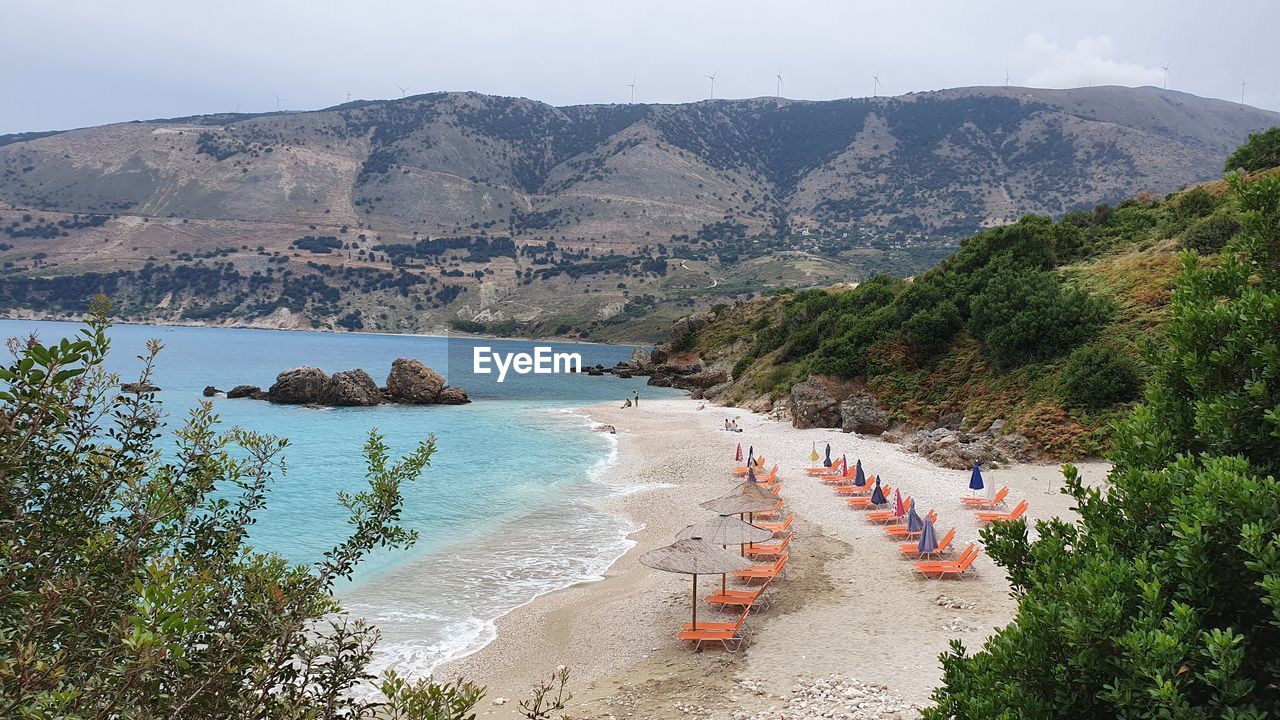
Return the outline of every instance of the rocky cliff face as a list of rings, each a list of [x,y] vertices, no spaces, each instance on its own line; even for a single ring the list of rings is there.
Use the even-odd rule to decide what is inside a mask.
[[[419,361],[401,357],[394,362],[385,388],[380,388],[368,373],[361,369],[344,370],[329,375],[320,369],[304,366],[283,371],[277,376],[276,381],[266,392],[255,386],[237,385],[225,394],[228,399],[248,398],[266,400],[273,403],[329,406],[334,407],[379,405],[384,402],[421,405],[430,404],[464,404],[470,401],[465,389],[445,385],[444,377]],[[210,387],[211,395],[217,395],[217,388]]]

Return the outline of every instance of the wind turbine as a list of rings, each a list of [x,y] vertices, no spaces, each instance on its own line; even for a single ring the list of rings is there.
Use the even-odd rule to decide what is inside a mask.
[[[1006,74],[1004,79],[1005,81],[1005,87],[1008,88],[1010,84],[1010,78],[1009,73],[1007,67],[1006,69]]]
[[[351,95],[350,91],[346,92],[346,102],[350,102]]]
[[[273,90],[273,95],[276,101],[276,109],[278,113],[281,109],[281,97]]]
[[[878,97],[878,93],[881,84],[878,76],[873,76],[874,84],[873,97]]]
[[[780,99],[781,88],[783,85],[783,79],[781,73],[781,69],[780,67],[777,76],[776,74],[777,84],[777,88],[775,98]]]
[[[1167,63],[1161,67],[1164,73],[1164,82],[1163,89],[1167,90],[1169,78],[1170,73],[1169,72],[1170,63]]]
[[[401,91],[401,95],[402,99],[406,96],[408,89],[411,89],[408,87],[402,87],[397,85],[397,88]]]
[[[716,82],[716,75],[718,74],[718,70],[711,74],[706,76],[710,81],[710,99],[714,100],[714,93]]]
[[[633,75],[633,81],[627,85],[630,89],[631,93],[630,100],[631,104],[635,104],[635,99],[636,83],[637,77]]]
[[[1241,84],[1241,102],[1240,100],[1241,105],[1245,105],[1245,91],[1246,81],[1242,80],[1240,86]]]

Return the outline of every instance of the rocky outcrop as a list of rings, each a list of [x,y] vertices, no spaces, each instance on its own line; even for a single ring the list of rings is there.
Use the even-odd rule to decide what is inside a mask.
[[[445,386],[445,378],[418,360],[406,358],[399,358],[394,361],[386,382],[387,399],[392,402],[406,404],[430,404],[437,403],[441,392]]]
[[[262,391],[260,387],[251,385],[239,385],[232,388],[226,392],[226,397],[229,399],[252,398],[257,399],[266,399],[266,394]]]
[[[277,376],[276,381],[267,391],[267,398],[271,403],[286,404],[300,404],[317,403],[328,379],[328,375],[321,369],[304,366],[283,371]]]
[[[801,429],[812,428],[833,428],[842,426],[841,403],[831,392],[827,385],[817,378],[811,377],[791,387],[790,396],[794,426]]]
[[[650,352],[642,348],[637,347],[633,351],[629,363],[635,373],[637,370],[641,372],[636,374],[651,372],[654,362]]]
[[[1032,443],[1023,435],[1002,433],[1003,422],[999,421],[984,432],[965,432],[944,427],[920,430],[910,435],[903,435],[901,441],[905,449],[921,454],[935,464],[956,469],[970,468],[975,463],[990,466],[1010,462],[1030,462],[1038,459],[1038,454]],[[888,440],[890,433],[884,435]]]
[[[868,394],[857,394],[841,402],[839,408],[842,430],[847,433],[852,432],[868,435],[879,435],[890,427],[890,416],[888,412],[880,407],[876,398]]]
[[[138,383],[127,383],[121,384],[120,388],[123,392],[130,393],[148,393],[160,391],[161,388],[149,383],[142,382]]]
[[[678,339],[690,332],[698,332],[712,323],[715,319],[715,315],[711,311],[695,313],[677,320],[672,326],[671,335],[672,339]]]
[[[362,369],[353,369],[335,373],[326,380],[317,399],[316,403],[325,406],[370,406],[380,404],[383,399],[382,392],[372,378]]]
[[[655,366],[647,384],[654,386],[684,388],[684,379],[702,372],[704,367],[699,363],[681,364],[669,363]]]
[[[223,391],[214,386],[206,386],[202,392],[203,397],[215,397],[220,394],[223,394]]]
[[[466,404],[470,402],[468,395],[466,390],[460,387],[446,386],[441,390],[436,399],[436,404],[449,405],[455,405]]]
[[[348,407],[373,406],[386,402],[402,404],[465,404],[470,402],[467,390],[445,385],[444,377],[419,361],[400,357],[393,364],[385,388],[380,388],[366,371],[359,369],[341,371],[329,376],[322,370],[305,366],[284,371],[278,375],[275,383],[265,392],[255,385],[238,385],[225,394],[229,399],[248,398],[266,400],[274,403],[293,404],[315,407]]]

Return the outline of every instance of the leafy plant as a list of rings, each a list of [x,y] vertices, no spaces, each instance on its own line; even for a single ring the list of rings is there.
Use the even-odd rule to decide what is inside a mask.
[[[472,710],[484,695],[486,689],[459,678],[450,683],[437,683],[429,678],[420,678],[411,682],[401,677],[394,671],[387,671],[378,688],[388,700],[380,709],[379,717],[389,720],[474,720],[477,716]]]
[[[349,514],[350,536],[313,565],[293,565],[247,545],[249,530],[266,504],[269,485],[282,469],[286,440],[236,428],[221,433],[211,405],[202,403],[176,431],[173,451],[161,453],[161,406],[151,392],[121,392],[119,380],[104,369],[109,349],[105,301],[98,300],[86,327],[75,337],[44,345],[34,337],[10,343],[15,359],[0,371],[0,717],[83,718],[215,717],[278,718],[373,717],[379,706],[350,692],[371,679],[367,670],[377,630],[344,614],[332,591],[375,547],[405,548],[417,535],[401,526],[402,486],[420,476],[436,450],[433,437],[396,462],[376,430],[365,445],[367,488],[339,495]],[[161,344],[148,344],[138,385],[148,387]]]
[[[567,691],[567,685],[570,674],[569,668],[561,665],[549,678],[538,683],[531,692],[531,698],[520,702],[519,707],[521,714],[529,720],[550,720],[553,714],[563,710],[572,697],[572,693]]]
[[[1243,170],[1247,172],[1253,172],[1280,166],[1280,127],[1273,127],[1265,131],[1250,134],[1246,143],[1236,150],[1226,161],[1224,167],[1224,172],[1233,172],[1237,170]]]
[[[1097,410],[1136,399],[1142,391],[1142,380],[1136,362],[1108,345],[1085,345],[1072,352],[1065,365],[1060,380],[1064,400],[1067,405]]]

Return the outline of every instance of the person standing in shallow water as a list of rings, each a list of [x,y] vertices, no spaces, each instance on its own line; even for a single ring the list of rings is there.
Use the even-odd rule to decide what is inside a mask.
[[[633,405],[637,407],[638,407],[639,401],[639,395],[638,390],[633,390],[634,397],[634,401]]]

